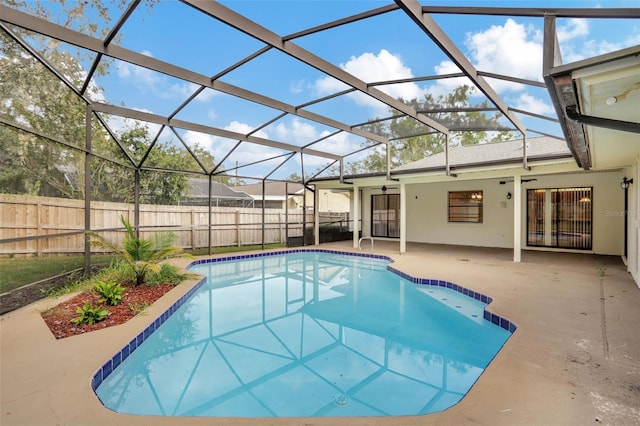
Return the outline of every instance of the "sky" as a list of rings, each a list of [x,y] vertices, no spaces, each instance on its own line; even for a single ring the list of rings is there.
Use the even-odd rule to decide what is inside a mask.
[[[408,18],[404,12],[400,10],[296,39],[294,43],[368,83],[387,80],[455,73],[459,69]],[[117,43],[121,46],[211,77],[261,48],[263,44],[175,0],[161,0],[150,11],[140,6],[124,25]],[[451,16],[433,14],[433,18],[478,70],[542,82],[542,18]],[[289,115],[257,130],[261,126],[280,115],[281,111],[207,89],[175,116],[179,119],[278,141],[301,147],[335,133],[336,129],[316,122]],[[272,48],[245,65],[220,77],[220,81],[296,106],[343,90],[348,86]],[[166,116],[174,112],[197,87],[189,83],[115,59],[111,64],[109,75],[94,79],[102,89],[97,100]],[[230,0],[221,3],[281,36],[391,3],[366,0],[271,1]],[[564,64],[640,44],[640,21],[627,19],[615,20],[558,19],[557,28]],[[349,94],[307,107],[309,111],[352,125],[390,114],[387,107],[369,96]],[[499,95],[511,106],[538,114],[554,117],[547,90],[488,78]],[[562,8],[640,7],[640,1],[469,1],[435,1],[439,5]],[[462,79],[444,79],[378,87],[388,95],[408,99],[445,94],[466,81]],[[190,131],[179,131],[181,138],[190,146],[198,145],[209,150],[217,160],[222,160],[238,141]],[[227,159],[225,167],[250,163],[287,153],[271,147],[241,144]],[[336,154],[344,154],[358,149],[366,140],[343,132],[314,144],[312,148]],[[561,136],[560,127],[553,123],[518,115],[528,128]],[[266,164],[245,167],[237,172],[242,175],[263,175],[281,162],[282,156]],[[270,177],[283,178],[294,172],[300,174],[300,156],[295,156]],[[331,161],[315,156],[304,156],[305,175],[327,166]],[[481,102],[485,97],[477,91],[470,101]],[[365,152],[348,157],[347,162],[361,159]],[[113,120],[116,127],[123,123]]]

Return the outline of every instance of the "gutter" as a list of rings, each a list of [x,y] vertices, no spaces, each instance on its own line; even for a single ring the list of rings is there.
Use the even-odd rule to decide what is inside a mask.
[[[520,164],[523,160],[519,157],[514,159],[487,161],[474,163],[466,163],[458,165],[450,165],[450,170],[460,170],[483,167],[502,165]],[[391,171],[391,176],[396,176],[420,173],[424,173],[441,172],[446,173],[446,165],[402,170]],[[528,161],[547,161],[567,159],[575,160],[571,153],[560,153],[558,154],[552,154],[528,157]],[[386,173],[382,172],[354,175],[345,175],[344,179],[354,180],[375,177],[386,177]],[[334,177],[321,177],[313,180],[312,182],[334,181],[340,178],[336,176]]]

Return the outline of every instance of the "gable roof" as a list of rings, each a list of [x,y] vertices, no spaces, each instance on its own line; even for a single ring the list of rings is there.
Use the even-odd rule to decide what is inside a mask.
[[[277,182],[265,182],[265,196],[279,196],[283,199],[285,198],[285,194],[288,190],[289,195],[300,193],[303,189],[303,184],[296,183],[276,181]],[[262,183],[235,186],[234,190],[241,191],[253,196],[262,195]]]
[[[460,146],[450,148],[449,153],[450,167],[470,166],[474,165],[479,166],[498,163],[522,162],[523,153],[523,139],[512,140],[512,141]],[[540,137],[527,139],[527,161],[531,161],[561,158],[572,158],[571,153],[565,141],[552,137]],[[441,152],[410,163],[405,164],[393,169],[393,172],[401,172],[444,167],[446,163],[446,152]]]
[[[218,182],[212,181],[212,197],[217,198],[252,199],[250,196],[243,192],[235,191],[223,184]],[[198,198],[202,197],[207,198],[209,192],[208,179],[193,178],[188,181],[189,187],[189,196]]]

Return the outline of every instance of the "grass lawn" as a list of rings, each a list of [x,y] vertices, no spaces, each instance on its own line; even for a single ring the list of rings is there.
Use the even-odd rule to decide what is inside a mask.
[[[211,252],[213,254],[217,254],[248,251],[257,250],[262,250],[262,245],[247,245],[245,246],[236,246],[216,247],[212,247]],[[201,248],[203,249],[192,250],[187,251],[194,256],[207,255],[208,253],[208,248]],[[270,244],[265,244],[265,249],[285,248],[287,246],[283,243],[274,243]]]
[[[0,293],[4,293],[19,287],[70,271],[84,267],[84,256],[65,256],[61,257],[31,258],[0,258]],[[92,256],[92,263],[97,264],[109,264],[112,256],[100,255],[102,256]]]
[[[64,257],[22,258],[0,258],[0,293],[4,293],[19,287],[80,268],[84,267],[84,256],[63,256]],[[212,248],[212,254],[254,250],[262,249],[262,245],[253,245],[251,246],[240,246],[220,247]],[[109,264],[111,260],[112,256],[100,255],[95,255],[91,257],[92,264]],[[208,254],[208,249],[200,249],[188,252],[194,255],[204,255]],[[275,248],[284,247],[284,244],[267,244],[265,248]]]

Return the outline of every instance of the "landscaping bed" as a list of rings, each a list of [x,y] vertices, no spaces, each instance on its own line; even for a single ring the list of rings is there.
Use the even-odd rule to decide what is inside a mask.
[[[81,315],[76,311],[86,303],[96,306],[101,306],[101,296],[92,291],[83,292],[64,302],[42,313],[42,317],[56,339],[64,338],[106,328],[124,323],[139,313],[176,286],[168,284],[158,284],[154,285],[126,285],[122,301],[114,306],[103,306],[110,312],[104,320],[91,324],[76,325],[73,320]]]

